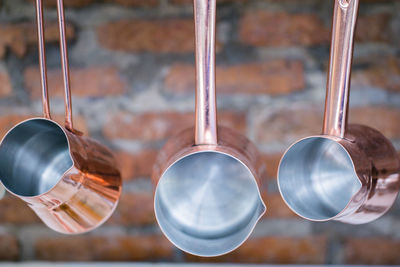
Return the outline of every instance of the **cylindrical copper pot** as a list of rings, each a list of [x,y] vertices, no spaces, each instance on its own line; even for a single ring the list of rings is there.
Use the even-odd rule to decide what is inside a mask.
[[[398,194],[400,186],[400,162],[392,143],[378,131],[363,125],[351,124],[347,126],[348,109],[353,43],[359,0],[335,0],[330,61],[327,86],[324,121],[322,135],[307,137],[293,144],[286,152],[281,160],[278,172],[278,182],[281,195],[290,208],[300,216],[312,221],[320,221],[335,220],[353,224],[367,223],[380,217],[392,206]]]
[[[216,256],[230,252],[242,244],[249,236],[257,222],[264,213],[266,208],[261,198],[259,187],[260,179],[265,175],[265,168],[256,148],[246,137],[241,136],[229,129],[222,127],[217,127],[215,89],[215,26],[216,0],[194,0],[194,9],[196,45],[196,117],[195,128],[190,128],[171,138],[159,154],[154,167],[152,177],[155,188],[154,207],[157,220],[162,231],[171,242],[179,248],[189,253],[201,256]]]
[[[109,150],[95,141],[85,137],[73,128],[69,79],[68,59],[65,34],[65,20],[62,0],[57,0],[60,37],[60,45],[65,92],[66,123],[64,127],[51,120],[47,88],[43,17],[41,0],[36,1],[37,12],[38,38],[42,88],[42,98],[44,118],[35,118],[24,121],[18,124],[7,133],[0,144],[0,180],[9,192],[25,201],[48,227],[60,233],[71,234],[83,233],[96,228],[108,219],[116,207],[121,192],[122,180],[115,159]]]

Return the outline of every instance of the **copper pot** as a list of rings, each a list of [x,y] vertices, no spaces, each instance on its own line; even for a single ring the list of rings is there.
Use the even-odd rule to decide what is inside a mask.
[[[278,182],[281,195],[290,208],[300,216],[313,221],[322,221],[335,220],[353,224],[367,223],[380,217],[392,206],[398,194],[400,186],[400,162],[396,152],[391,142],[375,129],[362,125],[353,124],[347,125],[351,67],[354,36],[359,0],[335,0],[329,73],[328,77],[324,121],[322,135],[307,137],[293,144],[286,152],[281,160],[278,172]]]
[[[258,186],[265,173],[265,168],[254,145],[246,137],[241,136],[229,129],[222,127],[217,128],[215,90],[215,22],[216,0],[194,0],[194,8],[196,47],[196,117],[195,128],[190,128],[171,138],[159,154],[153,170],[152,179],[155,186],[154,208],[158,224],[165,235],[174,245],[188,253],[201,256],[216,256],[230,252],[242,244],[251,233],[257,222],[267,209],[261,198]]]
[[[120,172],[112,153],[106,148],[95,141],[85,137],[73,128],[69,80],[68,59],[65,34],[65,20],[62,0],[58,0],[57,4],[60,36],[60,45],[65,92],[65,103],[66,113],[65,128],[51,119],[47,88],[42,1],[36,0],[37,14],[38,37],[42,90],[42,98],[44,118],[33,118],[19,123],[7,133],[0,144],[0,156],[2,160],[0,164],[0,179],[7,191],[25,201],[48,227],[60,233],[71,234],[83,233],[98,227],[110,217],[116,207],[120,196],[122,183]]]

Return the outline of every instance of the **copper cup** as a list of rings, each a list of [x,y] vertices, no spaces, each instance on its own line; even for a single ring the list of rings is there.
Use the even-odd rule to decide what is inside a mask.
[[[66,45],[63,0],[58,0],[58,14],[60,30],[60,43],[65,90],[66,116],[65,128],[52,120],[51,121],[47,90],[47,86],[43,23],[42,0],[36,1],[42,91],[44,118],[35,118],[24,121],[12,128],[5,136],[0,145],[0,178],[1,182],[10,193],[20,198],[27,203],[47,226],[58,232],[66,234],[76,234],[86,232],[97,227],[110,217],[117,205],[121,190],[122,179],[115,160],[112,154],[108,149],[96,142],[83,136],[73,129],[69,81],[68,58]]]
[[[378,131],[363,125],[351,124],[347,126],[347,115],[354,33],[358,9],[359,0],[335,0],[330,61],[330,66],[328,77],[323,130],[322,135],[307,137],[293,144],[286,152],[281,160],[278,172],[278,182],[281,195],[289,207],[300,216],[306,219],[314,221],[322,221],[335,220],[352,224],[368,223],[382,216],[393,204],[398,194],[400,187],[400,162],[392,143]]]
[[[196,46],[196,119],[195,128],[190,128],[171,138],[159,154],[153,169],[152,179],[155,186],[154,209],[159,226],[168,239],[176,246],[186,252],[201,256],[217,256],[230,252],[242,244],[251,233],[257,222],[264,213],[266,208],[260,195],[259,187],[260,179],[264,176],[265,168],[254,145],[246,137],[241,136],[229,129],[222,127],[217,128],[215,90],[215,19],[216,5],[215,0],[194,0],[194,7]]]

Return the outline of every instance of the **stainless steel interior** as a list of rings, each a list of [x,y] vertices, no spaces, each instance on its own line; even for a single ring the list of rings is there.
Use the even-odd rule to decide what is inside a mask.
[[[5,137],[0,147],[0,178],[5,187],[10,191],[21,196],[36,196],[44,193],[48,191],[57,184],[67,170],[72,167],[72,160],[69,153],[68,142],[64,132],[56,123],[45,119],[32,119],[21,123],[14,127]]]
[[[278,174],[279,189],[285,201],[296,213],[305,218],[312,220],[326,220],[336,216],[345,208],[353,196],[361,188],[361,183],[355,172],[351,158],[345,149],[338,143],[330,139],[321,137],[312,137],[302,140],[292,146],[286,153],[281,162]]]
[[[260,215],[266,209],[260,199],[258,188],[255,180],[249,169],[237,159],[229,155],[214,151],[208,151],[191,154],[182,158],[176,162],[162,175],[155,194],[155,212],[161,228],[167,237],[178,247],[190,253],[206,256],[214,256],[231,251],[241,244],[248,236],[254,227]]]

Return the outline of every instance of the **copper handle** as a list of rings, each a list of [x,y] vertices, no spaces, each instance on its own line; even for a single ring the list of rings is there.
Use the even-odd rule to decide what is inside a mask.
[[[38,0],[36,2],[36,16],[37,22],[38,44],[39,63],[40,67],[40,74],[42,90],[42,96],[43,116],[48,119],[51,119],[48,93],[47,70],[46,58],[45,49],[45,35],[44,28],[43,9],[43,5],[42,1]]]
[[[197,145],[217,145],[217,127],[216,104],[215,77],[215,38],[216,0],[194,0],[195,39],[196,45],[196,108],[195,143]]]
[[[62,66],[63,79],[64,83],[65,97],[65,124],[66,128],[73,131],[72,108],[71,92],[70,85],[69,63],[68,58],[68,54],[66,36],[66,29],[65,22],[64,9],[63,0],[57,0],[58,21],[59,25],[60,43],[60,50]]]
[[[345,134],[347,123],[347,117],[349,98],[351,70],[352,58],[354,42],[354,35],[357,18],[359,0],[335,0],[333,20],[329,70],[328,75],[323,130],[323,134],[335,136],[343,138]]]
[[[68,60],[68,55],[66,37],[66,32],[64,11],[63,0],[57,0],[58,20],[59,25],[60,41],[60,51],[62,66],[63,79],[64,83],[65,99],[65,127],[70,130],[74,131],[73,127],[72,116],[72,105],[70,85],[69,65]],[[45,118],[51,118],[50,112],[48,92],[47,73],[45,49],[45,40],[43,12],[43,5],[42,0],[36,0],[36,15],[38,31],[39,62],[40,68],[42,91],[42,98],[43,114]]]

